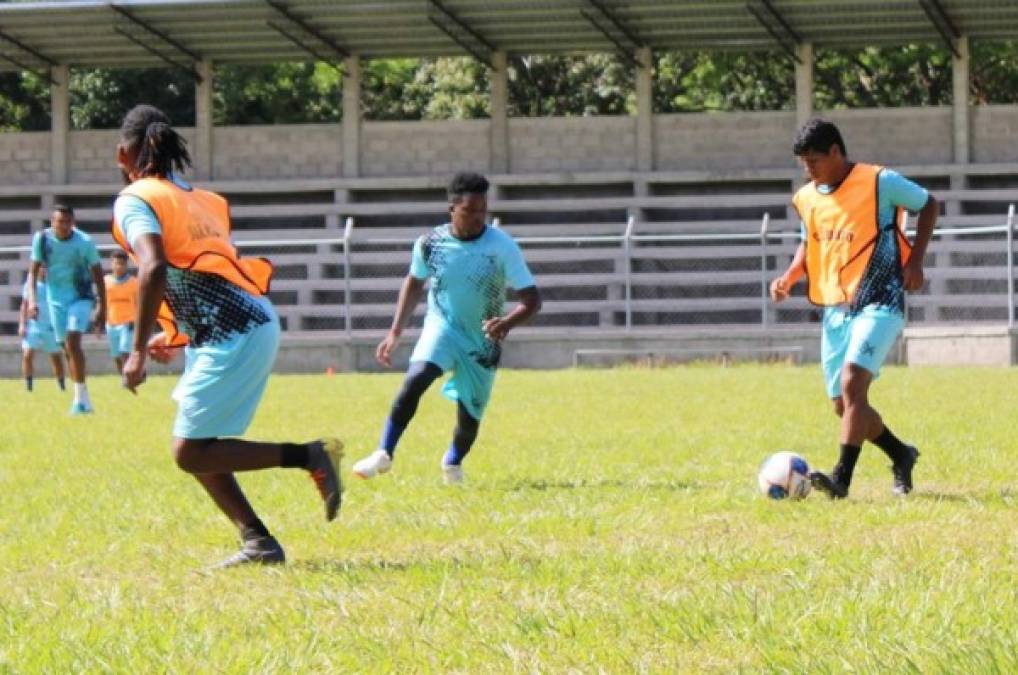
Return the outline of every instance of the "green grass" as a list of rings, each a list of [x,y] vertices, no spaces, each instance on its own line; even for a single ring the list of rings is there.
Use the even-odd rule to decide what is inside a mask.
[[[437,466],[453,426],[454,410],[435,390],[428,394],[388,477],[350,484],[339,521],[326,525],[312,483],[296,469],[245,474],[241,480],[263,518],[287,549],[290,563],[283,569],[248,569],[206,574],[200,570],[235,549],[235,534],[194,480],[176,469],[169,455],[173,379],[153,378],[135,399],[108,377],[90,383],[98,415],[72,419],[51,380],[38,381],[30,397],[16,380],[0,382],[7,422],[0,438],[0,672],[603,671],[694,672],[1018,672],[1018,443],[1015,439],[1018,370],[888,368],[875,389],[875,401],[899,435],[921,446],[916,493],[905,502],[892,499],[886,458],[872,446],[865,447],[850,500],[834,504],[816,494],[800,503],[768,502],[755,490],[756,467],[769,452],[792,448],[823,468],[835,461],[837,432],[817,367],[706,367],[502,373],[462,490],[442,487]],[[399,375],[275,376],[248,437],[298,440],[338,431],[354,459],[372,449]]]

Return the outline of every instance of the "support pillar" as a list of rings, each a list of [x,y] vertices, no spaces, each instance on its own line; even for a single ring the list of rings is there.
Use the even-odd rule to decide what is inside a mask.
[[[495,174],[501,174],[508,173],[510,169],[509,154],[508,101],[508,64],[506,51],[495,51],[492,55],[491,88],[490,150],[490,171]]]
[[[51,86],[51,122],[50,145],[50,179],[52,184],[66,184],[69,178],[68,163],[68,151],[70,120],[69,79],[69,67],[65,65],[56,65],[51,70],[51,76],[56,83]]]
[[[654,171],[655,161],[654,155],[653,106],[653,67],[652,52],[650,48],[645,47],[638,49],[637,58],[640,64],[637,69],[636,76],[636,98],[637,102],[636,135],[637,169],[642,172]]]
[[[344,66],[342,101],[343,114],[342,121],[342,177],[353,178],[360,176],[360,141],[362,122],[361,99],[361,64],[359,56],[353,55],[345,59]]]
[[[814,52],[812,43],[801,43],[795,49],[800,62],[795,62],[795,89],[796,111],[796,128],[800,128],[814,115]]]
[[[195,144],[193,157],[195,178],[201,180],[210,180],[214,179],[213,148],[213,68],[211,60],[202,60],[196,64],[196,69],[201,78],[201,82],[196,83],[195,100]]]

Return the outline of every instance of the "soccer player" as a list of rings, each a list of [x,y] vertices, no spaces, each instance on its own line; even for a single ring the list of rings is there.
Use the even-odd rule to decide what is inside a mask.
[[[376,359],[383,365],[391,368],[391,356],[405,327],[424,291],[426,281],[431,281],[423,330],[413,351],[402,388],[396,398],[382,432],[379,449],[353,465],[353,474],[365,480],[390,470],[397,443],[415,413],[421,396],[435,380],[450,371],[452,376],[442,392],[457,403],[457,421],[451,444],[440,463],[446,483],[463,482],[462,462],[476,439],[481,419],[489,399],[501,353],[501,343],[511,329],[533,317],[541,305],[538,289],[516,242],[503,230],[486,225],[488,181],[476,173],[459,173],[452,180],[448,188],[450,221],[416,240],[409,273],[402,285],[390,331],[376,349]],[[507,286],[517,290],[521,302],[503,316]]]
[[[923,188],[890,169],[849,160],[841,132],[829,121],[814,118],[800,129],[792,147],[811,181],[796,193],[793,203],[802,221],[803,238],[787,271],[771,283],[770,292],[774,302],[782,302],[804,274],[808,282],[807,296],[812,303],[824,307],[822,330],[822,364],[828,394],[841,421],[839,460],[831,473],[813,472],[810,477],[814,487],[836,500],[847,496],[862,445],[867,439],[882,449],[892,461],[893,495],[904,496],[913,489],[912,471],[920,452],[900,440],[887,426],[867,398],[870,386],[904,325],[904,292],[919,290],[924,283],[923,259],[940,210],[937,201]],[[898,224],[900,209],[919,212],[917,234],[911,246]]]
[[[28,318],[29,292],[27,279],[23,289],[19,315],[19,325],[18,334],[22,339],[22,370],[28,392],[33,391],[34,355],[36,351],[43,350],[49,355],[55,377],[61,390],[65,391],[64,370],[61,347],[56,341],[50,321],[47,295],[45,266],[40,266],[35,288],[39,311],[35,319]]]
[[[128,255],[122,250],[117,250],[112,253],[111,260],[112,273],[105,277],[105,285],[108,311],[106,329],[111,355],[115,362],[118,373],[122,373],[123,363],[131,351],[137,302],[137,279],[128,273]]]
[[[238,472],[289,466],[307,471],[317,485],[329,522],[338,515],[342,487],[339,474],[342,445],[337,438],[304,443],[254,442],[237,438],[247,430],[268,381],[278,348],[281,324],[266,293],[273,268],[266,259],[241,259],[231,242],[229,209],[226,200],[217,194],[194,188],[179,177],[191,162],[183,139],[171,126],[165,114],[150,105],[138,105],[126,114],[122,124],[116,159],[128,185],[114,202],[113,238],[130,254],[138,269],[138,304],[133,342],[122,372],[123,385],[133,392],[144,382],[147,356],[166,362],[178,348],[184,346],[185,370],[172,395],[179,405],[173,429],[173,450],[178,467],[195,477],[219,508],[240,530],[242,549],[219,564],[224,567],[256,563],[284,563],[285,552],[257,515],[233,475]],[[163,332],[152,335],[157,320]]]
[[[40,311],[36,288],[40,267],[47,266],[48,307],[56,341],[64,347],[73,384],[73,398],[70,414],[77,415],[93,413],[93,408],[86,385],[86,362],[81,346],[82,335],[93,325],[98,332],[105,322],[106,304],[103,275],[96,246],[88,235],[75,227],[74,211],[69,207],[59,204],[54,206],[50,227],[36,234],[32,243],[28,307],[28,318],[37,318]]]

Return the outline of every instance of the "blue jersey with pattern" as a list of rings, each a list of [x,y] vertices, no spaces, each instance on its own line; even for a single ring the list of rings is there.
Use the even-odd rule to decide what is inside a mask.
[[[416,278],[430,280],[428,307],[425,324],[443,331],[453,331],[475,350],[478,362],[489,367],[496,366],[501,352],[498,347],[484,336],[483,321],[503,315],[507,288],[520,289],[534,286],[535,282],[519,247],[509,234],[500,229],[488,226],[473,240],[461,240],[451,234],[450,227],[447,223],[436,228],[416,241],[413,250],[410,274]]]

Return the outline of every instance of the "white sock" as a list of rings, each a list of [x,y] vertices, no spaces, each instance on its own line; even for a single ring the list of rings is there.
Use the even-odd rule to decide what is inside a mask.
[[[86,383],[82,382],[83,383],[73,382],[73,401],[76,403],[82,403],[89,406],[91,405]]]

